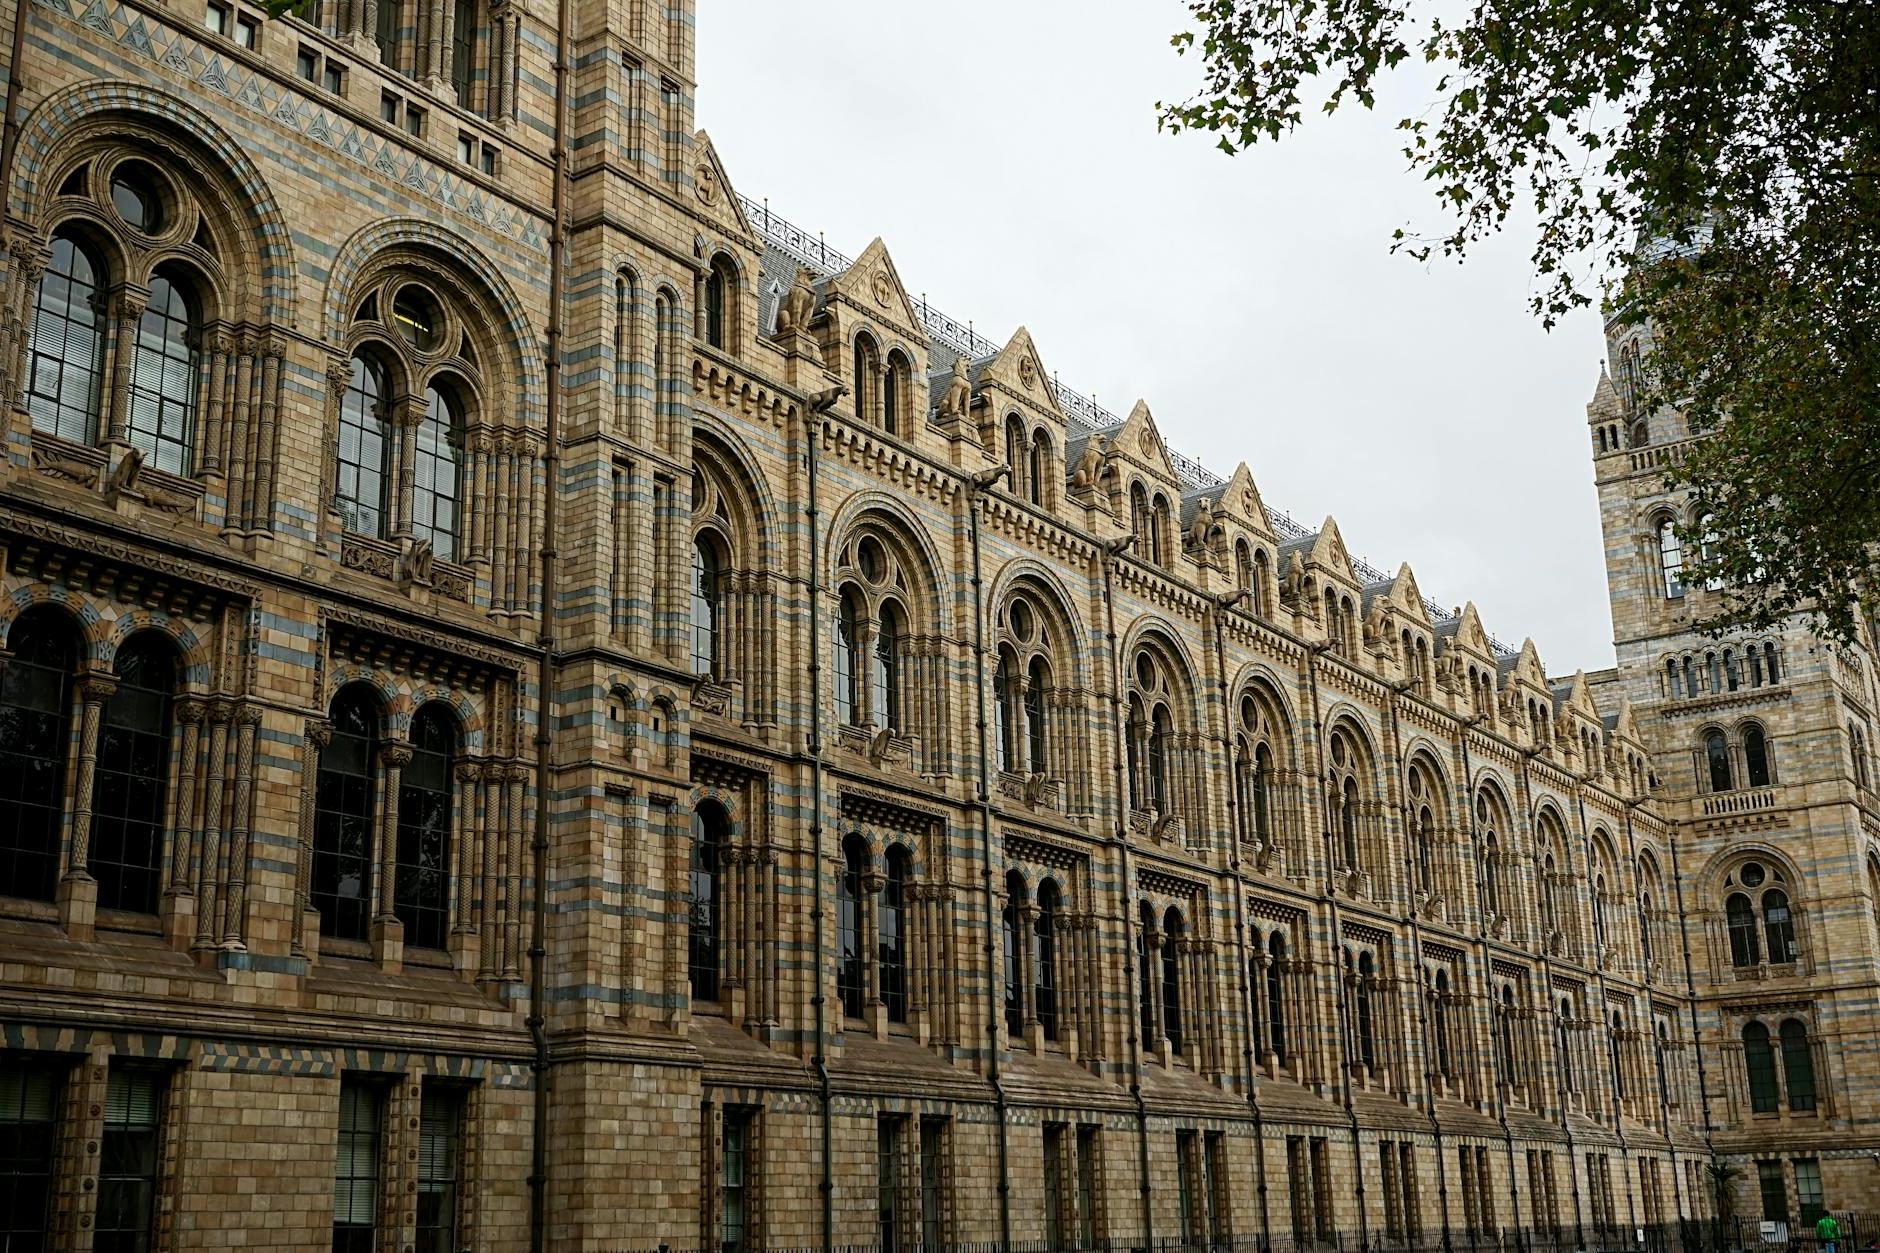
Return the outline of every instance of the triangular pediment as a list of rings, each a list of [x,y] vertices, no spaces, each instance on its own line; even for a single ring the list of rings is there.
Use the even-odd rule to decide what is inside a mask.
[[[712,142],[704,130],[695,133],[695,164],[692,174],[692,192],[697,213],[747,243],[754,245],[756,236]]]
[[[1335,519],[1328,515],[1315,537],[1310,553],[1310,563],[1315,565],[1354,585],[1359,582]]]
[[[1622,407],[1616,389],[1608,372],[1602,363],[1598,381],[1592,398],[1587,407],[1588,415],[1595,418],[1610,418],[1619,416]]]
[[[1614,738],[1636,745],[1642,745],[1642,738],[1639,733],[1632,706],[1629,700],[1622,700],[1613,731]]]
[[[1566,707],[1582,717],[1596,723],[1600,721],[1600,714],[1596,703],[1593,698],[1590,685],[1583,668],[1576,672],[1569,686],[1566,701]]]
[[[1224,486],[1220,488],[1215,503],[1217,510],[1256,533],[1270,540],[1274,538],[1263,500],[1246,462],[1242,461]]]
[[[1164,480],[1165,486],[1179,491],[1179,479],[1146,401],[1138,399],[1122,427],[1111,440],[1111,447],[1147,468]]]
[[[1515,662],[1514,671],[1515,677],[1521,681],[1545,690],[1548,688],[1545,671],[1538,654],[1538,650],[1531,637],[1524,640]]]
[[[1391,585],[1390,599],[1397,609],[1415,621],[1427,627],[1431,624],[1428,611],[1410,565],[1406,562],[1401,565]]]
[[[1454,639],[1457,645],[1471,650],[1485,657],[1493,658],[1492,651],[1486,630],[1483,625],[1478,610],[1470,600],[1463,606]]]
[[[882,239],[876,236],[847,269],[833,278],[829,289],[831,294],[845,298],[862,317],[881,320],[924,347],[925,340],[916,311]]]
[[[1057,404],[1050,381],[1028,329],[1021,326],[997,355],[981,371],[978,382],[983,386],[991,384],[1047,413],[1062,419],[1063,415]]]

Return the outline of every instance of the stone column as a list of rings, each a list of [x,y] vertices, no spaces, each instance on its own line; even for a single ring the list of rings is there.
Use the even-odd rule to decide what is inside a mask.
[[[236,764],[233,789],[229,859],[229,882],[225,900],[222,947],[238,952],[246,947],[245,909],[249,859],[250,811],[253,786],[255,742],[262,715],[259,708],[244,705],[236,713]]]
[[[89,941],[94,933],[98,886],[88,867],[98,742],[104,705],[117,689],[116,679],[92,675],[79,681],[78,692],[81,704],[79,752],[76,765],[71,834],[65,869],[57,894],[63,924],[73,939]]]
[[[231,712],[227,703],[217,700],[209,706],[210,731],[204,795],[201,855],[197,867],[197,888],[198,906],[196,935],[192,947],[199,952],[215,947],[218,937],[214,927],[221,895],[222,823],[225,808],[224,789],[228,724]]]
[[[123,287],[118,289],[113,298],[113,347],[109,394],[105,399],[106,432],[105,443],[128,444],[129,400],[132,362],[135,354],[137,332],[148,301],[148,291]]]
[[[200,439],[199,467],[203,473],[218,474],[223,472],[226,461],[224,449],[225,429],[224,415],[228,404],[227,377],[234,341],[226,331],[218,330],[209,337],[206,366],[207,378],[207,395],[204,411],[203,433]],[[234,510],[225,505],[225,518]]]
[[[400,796],[403,770],[413,759],[412,745],[401,741],[391,741],[380,747],[382,801],[379,829],[377,874],[374,889],[375,898],[370,934],[375,959],[388,971],[395,973],[402,968],[403,925],[395,913],[397,886],[397,854]]]

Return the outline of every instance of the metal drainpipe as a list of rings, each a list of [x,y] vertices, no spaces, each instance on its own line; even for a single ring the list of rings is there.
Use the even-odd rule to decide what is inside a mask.
[[[1221,699],[1221,733],[1218,738],[1228,767],[1227,798],[1229,845],[1229,866],[1233,884],[1242,997],[1242,1048],[1247,1100],[1254,1129],[1262,1248],[1271,1246],[1270,1217],[1262,1114],[1257,1096],[1253,1033],[1255,989],[1253,985],[1248,951],[1244,888],[1241,878],[1237,783],[1228,728],[1231,715],[1230,685],[1226,671],[1223,616],[1226,611],[1247,598],[1248,590],[1242,589],[1215,598],[1211,616],[1218,685]]]
[[[1129,940],[1132,926],[1129,845],[1127,835],[1127,787],[1121,693],[1122,671],[1117,642],[1112,576],[1114,562],[1137,538],[1134,533],[1103,545],[1103,583],[1107,644],[1110,655],[1112,688],[1110,696],[1113,737],[1113,772],[1116,815],[1113,836],[1119,850],[1120,895],[1122,899],[1121,920],[1128,973],[1125,979],[1131,1014],[1125,1030],[1131,1045],[1131,1090],[1137,1116],[1139,1175],[1139,1213],[1144,1249],[1154,1245],[1149,1175],[1149,1154],[1146,1105],[1142,1088],[1143,1070],[1141,1028],[1142,1007],[1138,998],[1141,973],[1136,962],[1137,955]],[[1143,961],[1149,960],[1145,943]]]
[[[536,804],[532,844],[533,895],[530,926],[528,1030],[532,1040],[534,1093],[530,1176],[530,1247],[533,1253],[543,1253],[547,1238],[547,1194],[550,1123],[549,1074],[552,1062],[546,1028],[546,944],[550,806],[552,779],[555,599],[558,552],[561,374],[567,219],[566,205],[569,48],[572,0],[559,0],[554,71],[555,96],[551,209],[553,220],[549,238],[549,313],[546,333],[543,531],[539,556],[541,567],[537,712],[534,745],[536,756]]]
[[[977,803],[982,849],[982,883],[986,914],[985,946],[988,1079],[993,1090],[997,1117],[998,1188],[1001,1249],[1011,1248],[1007,1112],[1007,1102],[1001,1079],[998,1040],[999,992],[994,938],[997,931],[993,879],[993,850],[989,760],[985,692],[984,608],[981,551],[980,505],[982,493],[1011,471],[1008,464],[971,475],[967,489],[972,551],[972,587],[974,603],[974,648],[977,748]]]
[[[1438,1168],[1439,1206],[1442,1217],[1444,1249],[1451,1247],[1450,1220],[1446,1184],[1446,1174],[1443,1170],[1443,1135],[1436,1107],[1435,1085],[1429,1061],[1431,1040],[1427,992],[1424,979],[1422,942],[1419,913],[1413,908],[1407,915],[1413,946],[1412,969],[1417,998],[1421,1042],[1425,1052],[1423,1071],[1426,1107],[1431,1123]],[[1403,769],[1403,753],[1398,705],[1402,696],[1412,688],[1412,680],[1393,685],[1387,706],[1391,721],[1392,745],[1400,773]],[[1406,837],[1404,865],[1410,884],[1416,881],[1416,866],[1409,839]],[[1410,829],[1407,802],[1402,808],[1403,828],[1408,838]]]
[[[1481,722],[1482,717],[1478,712],[1462,720],[1462,733],[1459,739],[1463,762],[1463,794],[1464,816],[1470,836],[1471,861],[1475,869],[1477,893],[1485,914],[1490,906],[1480,856],[1475,856],[1474,825],[1475,817],[1474,800],[1475,784],[1467,740],[1468,733]],[[1517,1171],[1512,1131],[1508,1118],[1508,1093],[1512,1086],[1513,1049],[1508,1061],[1512,1072],[1496,1081],[1497,1117],[1504,1135],[1509,1191],[1519,1231],[1519,1199],[1515,1178]],[[1494,992],[1493,961],[1489,951],[1487,934],[1485,930],[1478,944],[1489,1003],[1490,1034],[1489,1049],[1498,1056],[1499,1042],[1495,1021],[1499,1008]],[[1475,1243],[1475,1232],[1470,1232],[1471,1248]]]
[[[1320,819],[1324,865],[1323,892],[1331,919],[1331,959],[1340,1012],[1341,1090],[1349,1126],[1353,1156],[1353,1178],[1356,1191],[1360,1249],[1368,1246],[1368,1220],[1362,1164],[1361,1134],[1351,1079],[1352,1059],[1347,1050],[1356,1042],[1349,1038],[1347,1025],[1351,1023],[1350,994],[1345,981],[1342,959],[1342,916],[1333,882],[1333,835],[1327,822],[1323,793],[1325,786],[1322,712],[1316,675],[1316,658],[1333,647],[1330,640],[1321,640],[1306,646],[1308,684],[1312,705],[1313,742],[1315,758],[1314,773],[1321,789]]]
[[[1698,1016],[1693,963],[1691,952],[1688,918],[1685,907],[1677,839],[1668,839],[1673,869],[1673,882],[1680,922],[1680,938],[1685,976],[1687,1001],[1699,1082],[1698,1099],[1703,1110],[1705,1146],[1714,1191],[1719,1192],[1717,1153],[1707,1089],[1708,1083]],[[1719,1197],[1712,1195],[1713,1228],[1720,1247],[1722,1236],[1722,1206],[1718,1203]],[[1627,800],[1627,825],[1630,832],[1632,810],[1641,803],[1641,797]]]
[[[809,836],[813,890],[812,912],[814,994],[812,998],[815,1037],[812,1064],[818,1080],[820,1150],[819,1176],[821,1248],[827,1253],[833,1249],[832,1088],[827,1062],[826,988],[824,942],[824,872],[822,848],[824,769],[821,729],[820,558],[821,543],[817,485],[822,416],[849,390],[844,384],[820,391],[809,398],[803,420],[806,455],[806,503],[809,672],[810,684],[808,748],[811,773],[811,822]]]
[[[1581,1165],[1576,1159],[1577,1146],[1570,1124],[1564,1060],[1557,1056],[1555,1062],[1560,1117],[1559,1121],[1567,1148],[1570,1186],[1576,1230],[1584,1230],[1579,1182]],[[1525,818],[1531,844],[1537,827],[1533,805],[1533,795],[1528,766],[1538,750],[1517,750],[1520,758],[1520,768],[1517,778],[1522,813]],[[1540,958],[1544,989],[1544,1005],[1549,1015],[1556,1013],[1552,980],[1552,965],[1543,936]],[[1512,1144],[1510,1144],[1510,1173],[1514,1171]],[[1563,854],[1569,858],[1568,872],[1570,877],[1570,849],[1563,847]],[[1556,1033],[1557,1040],[1564,1033]]]
[[[1635,1230],[1638,1226],[1637,1201],[1634,1189],[1634,1173],[1631,1168],[1629,1143],[1623,1129],[1618,1088],[1620,1081],[1619,1070],[1615,1066],[1610,1123],[1621,1150],[1622,1170],[1626,1180],[1629,1226]],[[1575,793],[1581,837],[1586,849],[1589,888],[1597,895],[1597,884],[1592,872],[1594,861],[1591,850],[1584,797],[1584,786],[1591,779],[1590,775],[1575,780],[1578,784]],[[1592,967],[1601,994],[1602,1028],[1610,1029],[1610,1022],[1603,1017],[1608,1007],[1606,979],[1599,963],[1600,954],[1595,952]]]

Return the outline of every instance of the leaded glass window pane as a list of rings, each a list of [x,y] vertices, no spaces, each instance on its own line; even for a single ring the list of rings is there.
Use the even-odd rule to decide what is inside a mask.
[[[191,473],[199,381],[199,363],[196,345],[196,317],[188,291],[161,273],[152,278],[149,299],[138,326],[130,376],[128,427],[130,442],[157,468],[182,476]]]
[[[452,759],[457,747],[453,715],[435,703],[420,708],[411,727],[412,758],[400,775],[394,912],[404,926],[404,942],[409,947],[433,949],[446,948],[449,926],[449,866],[453,802]]]
[[[104,339],[103,286],[107,278],[103,267],[86,248],[67,236],[54,236],[50,261],[40,282],[34,306],[25,401],[35,429],[88,445],[97,439]]]
[[[94,813],[89,868],[97,883],[99,907],[150,914],[157,911],[163,843],[171,729],[171,703],[177,677],[174,652],[167,640],[147,631],[134,637],[119,650],[116,665],[119,686],[104,706],[97,753],[93,801]]]

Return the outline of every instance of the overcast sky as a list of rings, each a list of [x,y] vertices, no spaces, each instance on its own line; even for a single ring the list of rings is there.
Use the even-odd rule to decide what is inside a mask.
[[[1228,158],[1202,137],[1158,134],[1154,103],[1191,94],[1200,66],[1173,53],[1168,37],[1188,23],[1180,0],[698,0],[698,120],[715,142],[734,186],[851,256],[880,234],[910,290],[1000,343],[1021,323],[1031,330],[1046,368],[1120,415],[1144,397],[1169,443],[1225,476],[1245,458],[1267,502],[1313,528],[1331,513],[1353,552],[1390,571],[1409,560],[1425,594],[1448,606],[1474,599],[1489,630],[1513,646],[1531,634],[1552,675],[1611,665],[1610,625],[1585,414],[1604,349],[1597,314],[1582,313],[1549,334],[1527,313],[1529,236],[1520,232],[1479,250],[1464,267],[1388,255],[1389,234],[1400,225],[1443,226],[1433,198],[1404,165],[1393,123],[1429,104],[1430,81],[1405,79],[1381,92],[1377,112],[1315,119],[1288,140]]]

